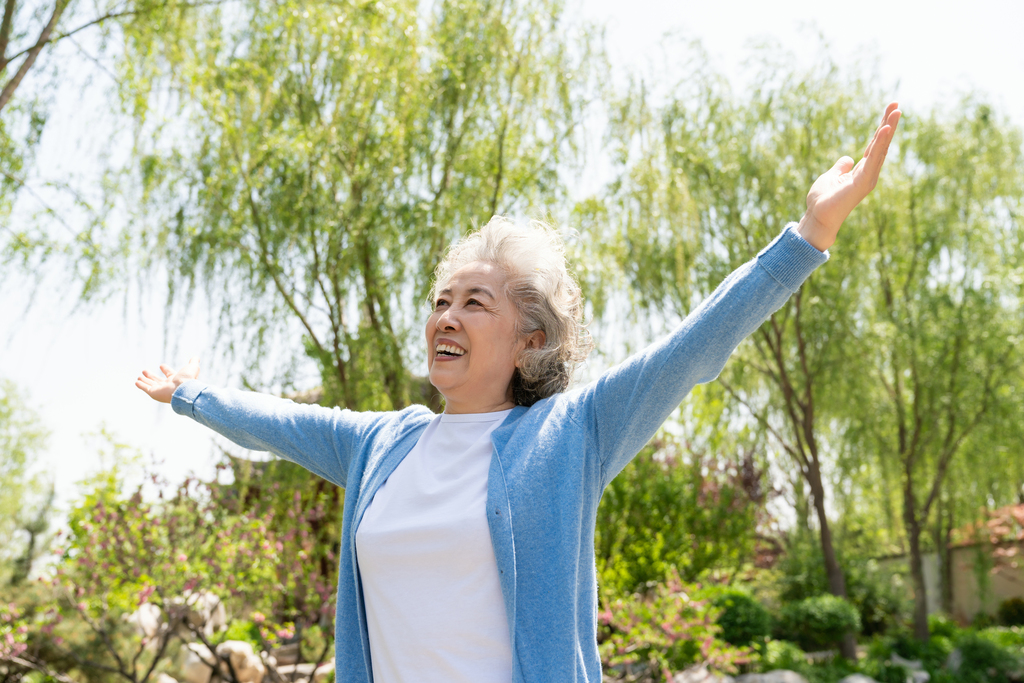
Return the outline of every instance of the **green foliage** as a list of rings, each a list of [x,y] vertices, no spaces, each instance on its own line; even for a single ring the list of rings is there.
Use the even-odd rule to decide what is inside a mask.
[[[13,603],[7,604],[0,602],[0,662],[22,655],[28,647],[25,642],[28,631],[28,626],[21,611]]]
[[[320,372],[325,404],[361,409],[398,409],[423,398],[413,380],[413,369],[423,356],[419,342],[426,291],[433,269],[451,241],[499,213],[540,213],[565,199],[563,175],[573,167],[581,123],[601,57],[586,26],[571,31],[561,0],[341,3],[266,2],[246,0],[230,5],[172,2],[124,25],[125,51],[118,64],[122,104],[139,125],[133,183],[122,184],[141,213],[118,239],[141,268],[168,272],[170,300],[187,302],[200,285],[211,298],[232,350],[244,355],[253,374],[268,374],[259,363],[271,347],[285,355],[305,352]],[[289,381],[294,366],[279,371]]]
[[[804,652],[797,644],[784,640],[773,639],[768,641],[764,652],[760,660],[760,671],[769,671],[779,669],[791,670],[800,673],[806,677],[811,667]]]
[[[213,486],[190,479],[156,502],[145,501],[139,490],[126,490],[123,467],[115,467],[91,479],[80,503],[73,508],[60,562],[44,596],[25,597],[21,608],[28,611],[37,627],[29,644],[37,659],[81,670],[88,680],[107,680],[110,672],[141,683],[144,673],[177,651],[176,638],[202,639],[200,623],[189,606],[201,594],[215,594],[236,618],[212,642],[230,638],[248,641],[259,651],[296,641],[315,659],[329,657],[333,646],[335,578],[321,576],[324,566],[335,568],[336,538],[328,545],[319,544],[313,531],[322,521],[323,507],[307,506],[296,490],[282,510],[267,504],[256,513],[239,505],[238,489]],[[177,626],[147,638],[136,632],[129,617],[144,605],[156,607],[161,621]]]
[[[744,465],[701,455],[664,434],[647,447],[615,477],[604,492],[598,512],[595,541],[600,584],[607,590],[625,595],[666,579],[675,570],[687,581],[692,581],[710,568],[737,569],[753,556],[754,540],[750,530],[755,527],[759,506],[748,494],[748,483],[744,479]]]
[[[1021,663],[1020,655],[979,634],[968,633],[957,640],[956,645],[962,655],[962,663],[957,672],[957,678],[964,683],[1007,683],[1014,679]]]
[[[990,627],[976,632],[981,637],[987,639],[996,644],[1004,648],[1015,649],[1024,655],[1024,629],[1016,626],[1010,627]]]
[[[999,606],[997,612],[997,618],[1000,624],[1007,626],[1019,626],[1024,625],[1024,600],[1018,597],[1008,599],[1002,602]]]
[[[898,577],[880,567],[875,561],[861,557],[848,557],[840,554],[845,573],[848,601],[857,607],[863,635],[870,636],[900,629],[908,618],[909,606],[905,588]],[[799,601],[809,597],[828,593],[828,584],[820,546],[803,535],[792,539],[789,548],[776,565],[778,598],[784,602]]]
[[[779,636],[798,643],[804,648],[810,650],[827,648],[836,644],[846,632],[859,632],[861,626],[859,616],[855,607],[846,600],[832,595],[819,595],[793,603],[785,604],[782,608],[777,629]]]
[[[905,683],[908,679],[908,672],[906,668],[900,665],[894,664],[890,661],[869,660],[862,669],[864,673],[880,683]]]
[[[42,475],[30,473],[45,448],[47,434],[34,411],[26,405],[24,397],[12,382],[0,378],[0,585],[21,582],[28,576],[32,563],[45,547],[45,540],[42,536],[47,530],[52,497],[46,495],[46,486]]]
[[[230,640],[246,642],[253,646],[255,652],[259,652],[263,645],[263,638],[261,637],[260,628],[253,620],[232,619],[226,630],[222,634],[221,642]]]
[[[734,673],[740,663],[748,660],[751,654],[749,649],[735,647],[721,640],[721,629],[716,623],[720,612],[707,601],[692,597],[700,593],[700,586],[683,583],[673,571],[666,583],[656,585],[647,595],[635,594],[627,598],[616,598],[605,602],[599,615],[599,639],[602,662],[605,669],[629,675],[633,681],[645,676],[650,681],[662,676],[669,682],[670,673],[699,662],[718,672]]]
[[[722,629],[721,638],[727,642],[737,646],[745,646],[760,643],[771,633],[771,616],[765,607],[747,592],[735,589],[726,589],[716,593],[708,593],[705,597],[710,597],[712,606],[721,610],[717,623]]]
[[[955,620],[947,615],[940,613],[935,613],[928,616],[929,633],[932,636],[944,637],[948,639],[955,639],[959,634],[961,630]]]

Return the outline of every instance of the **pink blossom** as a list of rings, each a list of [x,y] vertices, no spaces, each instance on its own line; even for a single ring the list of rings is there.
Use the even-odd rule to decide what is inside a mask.
[[[266,619],[265,615],[260,612],[252,612],[252,621],[256,624],[262,624]]]
[[[184,553],[180,553],[176,558],[177,562],[183,563],[187,561],[188,560],[188,556]]]
[[[277,637],[283,639],[289,639],[293,637],[294,633],[291,629],[285,628],[281,628],[276,633]]]

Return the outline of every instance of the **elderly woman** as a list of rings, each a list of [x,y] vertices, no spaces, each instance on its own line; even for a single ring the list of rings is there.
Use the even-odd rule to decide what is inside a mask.
[[[198,360],[177,371],[144,372],[135,384],[146,393],[249,449],[272,451],[347,489],[342,532],[336,627],[337,680],[348,682],[454,682],[600,681],[602,676],[595,634],[598,608],[593,537],[598,504],[605,486],[649,440],[695,384],[714,380],[737,344],[776,311],[826,257],[845,217],[874,187],[901,113],[891,103],[860,164],[845,156],[812,185],[802,221],[790,225],[752,260],[731,274],[671,335],[582,387],[568,391],[573,366],[587,354],[579,288],[567,271],[560,241],[548,229],[520,228],[498,217],[454,246],[436,272],[432,312],[425,325],[430,380],[445,398],[444,414],[436,415],[418,404],[397,412],[363,413],[298,404],[279,398],[211,387],[197,380]]]

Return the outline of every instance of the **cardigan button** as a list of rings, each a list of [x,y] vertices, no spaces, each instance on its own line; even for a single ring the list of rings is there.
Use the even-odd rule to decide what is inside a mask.
[[[500,511],[496,509],[495,512],[496,515],[500,515]]]

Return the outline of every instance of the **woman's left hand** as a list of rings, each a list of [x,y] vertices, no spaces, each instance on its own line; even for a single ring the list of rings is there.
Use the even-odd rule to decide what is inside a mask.
[[[807,210],[799,224],[798,231],[803,238],[820,251],[824,251],[832,245],[843,222],[849,214],[874,188],[901,115],[898,104],[893,101],[886,109],[881,123],[867,147],[863,157],[856,165],[850,157],[841,157],[832,168],[817,178],[807,196]]]

